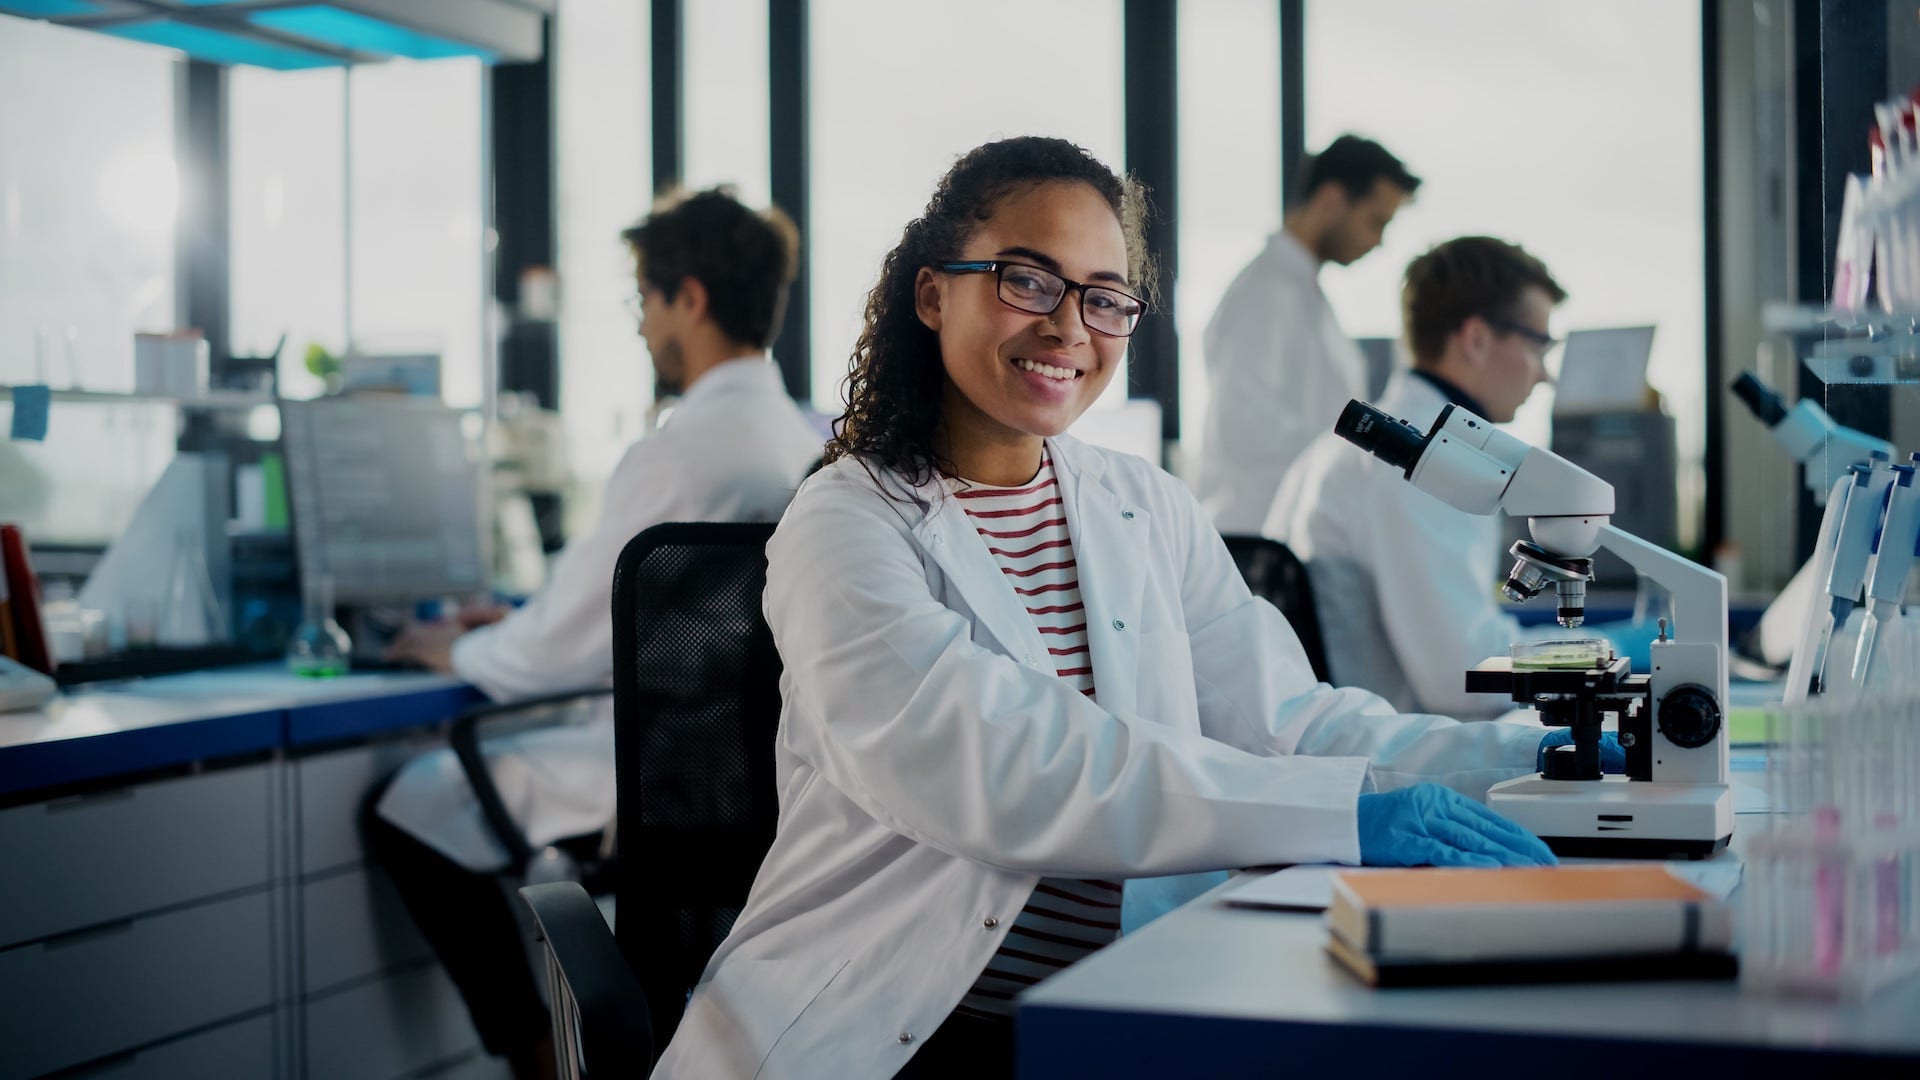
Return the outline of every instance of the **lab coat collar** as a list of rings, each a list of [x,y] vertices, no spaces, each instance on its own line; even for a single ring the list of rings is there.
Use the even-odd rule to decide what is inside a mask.
[[[1072,438],[1047,439],[1082,585],[1098,702],[1109,712],[1131,712],[1138,699],[1138,644],[1152,522],[1146,510],[1113,490],[1106,480],[1108,462],[1103,455]],[[939,476],[916,488],[893,475],[891,486],[911,501],[899,510],[916,507],[921,519],[911,527],[915,536],[966,600],[976,617],[1015,660],[1052,673],[1051,656],[1032,618],[960,505],[947,495]]]
[[[1106,459],[1075,441],[1074,446],[1088,467],[1068,479],[1056,462],[1068,524],[1080,576],[1097,702],[1105,711],[1119,715],[1133,715],[1138,705],[1142,619],[1152,518],[1145,509],[1124,498],[1105,482]]]
[[[1411,369],[1401,368],[1392,374],[1377,403],[1381,409],[1406,421],[1424,432],[1450,402],[1449,397],[1437,386]]]
[[[1292,234],[1282,227],[1269,237],[1268,250],[1276,265],[1304,277],[1316,280],[1321,266],[1321,261]]]
[[[724,361],[707,370],[681,395],[679,403],[681,407],[722,393],[733,388],[778,379],[778,373],[765,353],[757,355],[741,357]]]
[[[1430,371],[1414,367],[1410,372],[1415,379],[1425,382],[1440,393],[1447,401],[1469,411],[1482,418],[1488,416],[1485,408],[1474,398],[1455,383]]]

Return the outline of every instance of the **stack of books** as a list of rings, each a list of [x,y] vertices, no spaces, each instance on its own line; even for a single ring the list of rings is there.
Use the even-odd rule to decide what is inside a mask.
[[[1327,916],[1330,955],[1365,982],[1379,987],[1515,982],[1556,982],[1668,978],[1725,979],[1738,973],[1732,952],[1732,914],[1728,905],[1658,866],[1608,865],[1483,869],[1373,870],[1337,875]]]

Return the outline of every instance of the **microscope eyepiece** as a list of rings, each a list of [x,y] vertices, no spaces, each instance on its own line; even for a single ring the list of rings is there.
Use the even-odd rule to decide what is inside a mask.
[[[1732,385],[1733,394],[1744,402],[1761,422],[1769,427],[1776,426],[1786,417],[1788,410],[1780,396],[1762,382],[1752,372],[1745,372]]]
[[[1403,420],[1398,419],[1371,405],[1356,399],[1348,403],[1335,425],[1334,430],[1337,435],[1386,462],[1405,471],[1409,474],[1427,446],[1428,436]]]

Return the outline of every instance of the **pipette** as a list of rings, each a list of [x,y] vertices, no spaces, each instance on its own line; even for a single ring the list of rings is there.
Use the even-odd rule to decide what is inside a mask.
[[[1873,659],[1877,633],[1881,623],[1898,617],[1908,576],[1920,538],[1920,492],[1913,487],[1916,470],[1913,465],[1890,466],[1895,479],[1888,491],[1886,509],[1876,546],[1876,552],[1867,591],[1867,610],[1864,616],[1851,673],[1854,686],[1864,689]]]
[[[1825,670],[1832,636],[1856,607],[1863,588],[1884,501],[1884,493],[1894,480],[1891,468],[1879,454],[1873,466],[1858,464],[1848,467],[1853,480],[1835,541],[1834,560],[1827,582],[1829,606],[1816,633],[1810,676],[1810,690],[1821,693],[1826,685]]]

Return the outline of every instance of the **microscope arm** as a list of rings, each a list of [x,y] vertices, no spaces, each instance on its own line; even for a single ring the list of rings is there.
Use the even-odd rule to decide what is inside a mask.
[[[1613,552],[1644,576],[1666,588],[1671,596],[1673,619],[1667,634],[1676,643],[1710,645],[1716,649],[1716,687],[1723,705],[1728,695],[1728,587],[1724,576],[1609,524],[1600,529],[1600,547]]]

